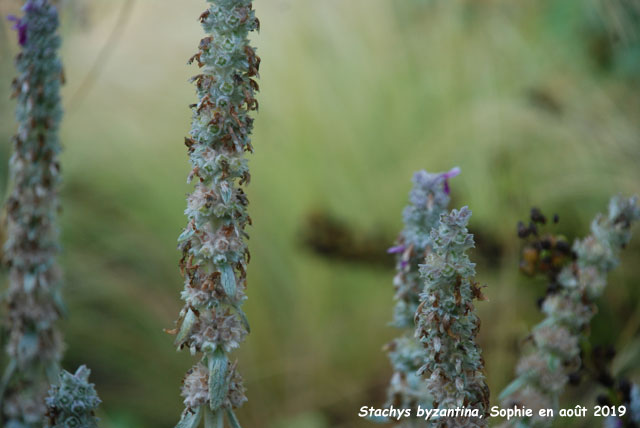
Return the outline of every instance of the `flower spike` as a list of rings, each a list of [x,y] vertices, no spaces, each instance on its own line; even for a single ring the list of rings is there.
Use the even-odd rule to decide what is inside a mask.
[[[439,224],[441,214],[447,209],[450,200],[447,181],[459,173],[459,167],[445,173],[429,173],[425,171],[419,171],[414,174],[413,185],[409,198],[410,202],[403,212],[404,222],[404,229],[400,234],[394,246],[388,249],[388,253],[396,255],[396,274],[393,281],[396,302],[393,325],[403,330],[403,334],[385,346],[394,371],[388,390],[387,407],[392,406],[416,409],[418,405],[424,408],[431,408],[432,398],[424,383],[417,373],[418,369],[424,364],[424,352],[421,345],[414,337],[414,316],[419,303],[419,296],[423,288],[418,266],[423,263],[433,244],[430,231]]]
[[[473,300],[484,300],[479,286],[474,280],[475,264],[470,262],[466,252],[474,246],[473,236],[467,232],[467,224],[472,212],[467,207],[441,214],[439,226],[431,231],[432,248],[420,270],[425,286],[420,298],[421,302],[416,312],[416,336],[422,344],[426,353],[425,363],[418,372],[426,378],[427,388],[433,398],[433,407],[437,409],[447,409],[464,408],[470,412],[469,416],[437,419],[433,426],[443,428],[456,426],[473,427],[486,427],[489,407],[489,389],[485,381],[484,364],[480,347],[474,342],[481,323],[474,311]]]
[[[175,329],[169,332],[176,334],[175,343],[178,349],[187,348],[193,355],[200,354],[202,359],[186,374],[182,387],[185,409],[177,427],[197,427],[203,419],[206,426],[222,426],[224,414],[231,426],[240,426],[232,410],[246,402],[241,378],[234,362],[229,360],[228,353],[238,347],[248,333],[249,326],[241,306],[246,297],[246,270],[249,259],[245,228],[252,221],[247,212],[248,200],[242,187],[250,178],[245,152],[253,152],[250,136],[254,124],[250,114],[259,107],[254,95],[259,88],[254,78],[258,76],[260,59],[248,41],[248,34],[259,27],[250,0],[209,0],[210,6],[199,18],[205,32],[209,34],[200,41],[199,50],[188,62],[198,64],[200,72],[190,80],[196,85],[198,102],[192,105],[192,121],[190,134],[185,140],[192,168],[187,182],[195,181],[195,188],[187,199],[187,225],[178,239],[182,256],[180,268],[184,278],[184,289],[181,295],[184,304]]]
[[[20,18],[9,17],[14,23],[21,49],[15,60],[18,76],[13,82],[13,97],[17,98],[16,117],[19,129],[13,140],[13,154],[8,165],[12,188],[6,202],[7,218],[7,239],[4,246],[4,254],[9,273],[8,289],[5,296],[5,323],[8,327],[6,348],[8,363],[0,385],[0,426],[41,427],[46,409],[45,400],[50,381],[54,380],[58,371],[63,345],[57,322],[63,311],[59,289],[61,276],[56,259],[59,251],[57,215],[59,209],[58,192],[60,181],[60,167],[58,156],[61,150],[58,134],[62,113],[60,98],[60,88],[63,78],[62,64],[59,57],[58,11],[48,0],[28,0],[23,8],[24,15]]]

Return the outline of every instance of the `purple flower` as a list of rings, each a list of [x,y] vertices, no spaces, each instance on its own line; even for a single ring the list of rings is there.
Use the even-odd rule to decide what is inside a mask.
[[[21,19],[14,15],[10,15],[6,18],[10,21],[15,23],[12,28],[18,32],[18,41],[21,46],[25,46],[27,39],[27,25]]]
[[[37,10],[36,9],[35,5],[31,1],[27,1],[27,3],[23,6],[22,10],[25,12],[29,12]]]
[[[399,245],[391,247],[387,251],[387,253],[391,254],[395,254],[404,252],[406,248],[405,245]]]
[[[450,194],[450,189],[448,180],[460,174],[461,170],[459,167],[454,167],[449,171],[445,173],[440,174],[440,177],[442,177],[445,179],[444,184],[444,191],[447,195]]]
[[[391,254],[395,254],[402,253],[408,248],[404,245],[398,245],[392,247],[387,250],[387,253]],[[409,261],[405,257],[401,260],[400,264],[403,269],[409,264]]]

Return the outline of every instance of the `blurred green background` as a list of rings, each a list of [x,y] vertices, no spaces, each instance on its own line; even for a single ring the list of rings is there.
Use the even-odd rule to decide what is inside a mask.
[[[247,311],[253,331],[237,354],[248,389],[249,402],[238,412],[244,427],[309,428],[375,426],[356,417],[361,405],[382,406],[391,369],[381,347],[398,333],[391,328],[393,264],[384,252],[401,228],[401,216],[414,170],[444,171],[458,164],[464,172],[452,181],[453,206],[469,205],[473,212],[471,227],[478,244],[473,256],[490,301],[477,304],[482,320],[481,340],[494,399],[511,378],[520,341],[540,318],[535,301],[544,292],[545,282],[527,279],[518,274],[519,247],[514,225],[534,206],[561,216],[560,230],[570,237],[586,235],[591,217],[605,209],[609,195],[640,193],[640,53],[635,23],[616,10],[617,2],[553,0],[520,1],[498,0],[257,0],[254,5],[263,30],[253,36],[262,62],[249,194],[252,226]],[[197,22],[204,1],[134,0],[71,0],[62,3],[62,55],[66,72],[62,203],[64,288],[70,316],[62,323],[68,347],[64,363],[67,370],[87,362],[103,402],[100,413],[103,428],[172,427],[181,411],[180,379],[194,360],[187,352],[177,353],[162,328],[171,328],[180,308],[177,237],[185,223],[184,211],[189,167],[183,138],[188,131],[194,91],[187,79],[197,71],[186,64],[203,34]],[[635,379],[632,363],[640,346],[639,236],[635,237],[611,279],[591,331],[594,344],[615,344],[620,352],[615,368]],[[14,105],[8,98],[17,38],[3,17],[0,34],[0,189],[5,189],[11,135],[15,132]],[[566,403],[592,405],[596,388],[570,392]],[[0,14],[19,13],[19,1],[1,0]],[[572,420],[573,426],[596,426],[594,421]]]

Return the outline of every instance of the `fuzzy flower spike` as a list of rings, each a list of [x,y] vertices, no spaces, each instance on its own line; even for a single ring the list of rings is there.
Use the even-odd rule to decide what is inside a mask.
[[[64,370],[60,371],[58,385],[52,386],[46,399],[47,407],[48,407],[46,428],[97,428],[97,424],[98,420],[95,416],[95,412],[101,401],[98,397],[93,384],[88,381],[90,370],[84,365],[78,368],[74,375]]]
[[[561,270],[557,278],[559,289],[547,295],[542,304],[545,319],[532,329],[532,351],[521,358],[517,366],[517,377],[502,393],[500,397],[504,407],[523,406],[534,410],[534,417],[524,420],[513,419],[505,426],[530,427],[549,427],[554,419],[535,417],[540,408],[558,409],[560,397],[568,381],[568,375],[581,367],[580,342],[584,339],[591,320],[596,313],[595,299],[601,296],[606,286],[608,273],[617,266],[619,253],[630,241],[632,224],[640,218],[640,208],[637,204],[637,198],[623,198],[617,195],[609,203],[608,215],[598,215],[591,225],[591,234],[583,240],[577,240],[572,247],[576,259]]]
[[[419,303],[419,296],[423,287],[419,271],[419,264],[423,263],[432,246],[431,230],[439,224],[441,214],[446,210],[450,200],[449,193],[448,180],[459,173],[459,167],[445,173],[429,173],[425,171],[415,172],[413,179],[413,187],[410,193],[410,202],[403,212],[405,229],[400,233],[395,245],[387,251],[396,255],[396,274],[394,278],[395,298],[396,302],[393,325],[403,330],[403,334],[385,347],[394,370],[388,391],[387,407],[391,406],[407,408],[430,408],[432,399],[423,382],[417,374],[418,369],[424,364],[424,352],[421,345],[414,337],[414,315]],[[405,425],[411,425],[412,421],[406,420]]]
[[[433,407],[439,409],[450,409],[463,408],[468,414],[454,415],[450,418],[442,418],[435,421],[433,426],[442,428],[455,427],[486,427],[489,403],[489,390],[485,382],[483,357],[475,339],[479,330],[480,322],[474,311],[473,300],[484,300],[478,284],[473,280],[475,273],[475,264],[471,263],[466,253],[474,245],[473,236],[469,234],[466,227],[471,214],[467,207],[441,215],[439,226],[431,231],[432,250],[427,256],[425,264],[421,265],[420,272],[425,285],[424,291],[420,296],[421,302],[416,313],[416,337],[422,342],[427,360],[418,372],[426,378],[426,385],[433,398]]]
[[[193,355],[200,354],[202,359],[186,374],[182,389],[185,408],[177,427],[197,427],[203,418],[206,426],[223,427],[225,413],[231,427],[240,426],[233,411],[246,401],[242,379],[227,355],[242,342],[249,328],[241,306],[245,298],[246,267],[249,260],[245,227],[252,222],[247,212],[248,200],[241,187],[250,180],[245,151],[252,151],[250,136],[253,120],[248,113],[259,108],[253,94],[259,89],[256,81],[260,60],[248,41],[248,33],[259,28],[250,0],[209,0],[210,6],[199,18],[207,36],[201,40],[198,52],[188,61],[197,63],[201,73],[193,77],[199,102],[192,105],[192,124],[190,134],[185,140],[192,166],[188,181],[196,180],[195,190],[188,197],[186,211],[188,223],[178,240],[183,255],[180,265],[185,281],[182,297],[185,303],[177,322],[175,345],[180,349],[187,347]]]
[[[9,284],[4,300],[5,326],[8,331],[8,341],[6,348],[8,363],[0,385],[0,425],[8,427],[41,427],[45,411],[45,398],[50,382],[55,380],[62,351],[62,342],[56,324],[62,310],[59,288],[60,274],[55,259],[59,250],[58,241],[57,212],[59,208],[58,193],[60,178],[58,130],[62,114],[59,91],[62,79],[62,66],[58,54],[60,40],[57,34],[58,17],[56,8],[45,0],[28,0],[23,8],[24,17],[14,19],[21,49],[15,61],[19,76],[13,81],[13,96],[17,98],[16,116],[19,130],[13,139],[13,154],[10,160],[9,171],[12,187],[6,203],[7,217],[7,240],[4,247],[9,274]]]

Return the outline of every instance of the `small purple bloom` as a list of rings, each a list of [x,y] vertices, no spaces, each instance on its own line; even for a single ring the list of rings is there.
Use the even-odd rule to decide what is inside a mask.
[[[405,259],[403,259],[400,264],[401,264],[401,268],[405,268],[409,265],[409,261]]]
[[[439,175],[445,179],[444,184],[444,191],[448,196],[450,193],[450,189],[448,180],[460,174],[461,170],[459,167],[454,167],[449,171],[445,173]]]
[[[449,179],[455,177],[461,173],[461,169],[458,167],[454,167],[449,171],[440,175],[444,177],[444,178]]]
[[[18,34],[18,41],[21,46],[25,46],[27,39],[27,27],[26,23],[23,23],[21,19],[14,15],[9,15],[7,18],[9,21],[14,22],[12,29],[16,30]]]
[[[392,247],[387,250],[387,253],[392,254],[402,253],[406,249],[405,245],[398,245]]]
[[[36,10],[35,6],[32,1],[27,1],[27,3],[23,6],[22,10],[25,12],[30,12]]]

